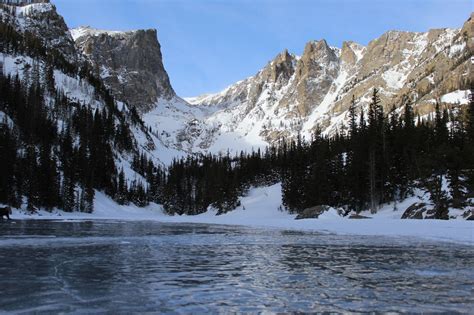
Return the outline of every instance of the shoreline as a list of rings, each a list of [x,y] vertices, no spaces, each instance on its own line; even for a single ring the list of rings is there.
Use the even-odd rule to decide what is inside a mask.
[[[421,220],[411,219],[401,219],[403,210],[393,211],[393,205],[387,205],[383,207],[373,216],[368,212],[361,212],[361,214],[372,217],[368,219],[350,219],[346,217],[340,217],[335,210],[325,212],[317,219],[309,219],[295,220],[296,214],[291,214],[285,211],[277,210],[282,208],[281,187],[279,183],[275,185],[251,189],[247,195],[240,198],[241,206],[230,212],[217,216],[214,209],[198,215],[167,215],[161,205],[152,203],[145,207],[141,208],[134,205],[119,205],[114,201],[101,192],[96,192],[93,213],[67,212],[56,210],[49,212],[40,209],[36,214],[30,214],[23,210],[14,210],[12,219],[55,220],[62,220],[66,221],[79,220],[83,221],[88,220],[143,221],[149,221],[167,223],[178,223],[211,224],[241,226],[263,229],[272,229],[327,233],[342,235],[364,236],[411,237],[421,240],[440,241],[474,246],[474,221],[469,221],[462,219],[442,220],[426,219]],[[405,208],[414,200],[407,200],[400,204],[400,210]]]
[[[418,241],[435,241],[453,243],[463,245],[474,246],[474,225],[473,221],[455,220],[413,220],[391,219],[367,219],[361,220],[342,218],[329,218],[294,220],[294,215],[283,213],[281,217],[263,219],[250,216],[244,219],[240,216],[228,214],[217,216],[211,211],[197,216],[172,216],[148,210],[141,215],[133,216],[105,216],[96,214],[70,213],[59,212],[46,214],[42,211],[35,215],[22,214],[12,216],[13,221],[18,220],[48,220],[69,222],[74,221],[109,221],[132,222],[142,221],[173,224],[173,223],[222,225],[247,227],[261,229],[289,230],[293,231],[310,232],[351,236],[376,236],[399,238],[411,238]]]

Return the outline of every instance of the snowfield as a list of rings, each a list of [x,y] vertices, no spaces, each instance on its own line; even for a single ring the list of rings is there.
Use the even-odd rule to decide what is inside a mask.
[[[82,213],[68,213],[60,211],[47,212],[41,211],[34,215],[27,214],[22,210],[13,212],[12,219],[42,219],[85,220],[97,219],[130,220],[152,220],[162,222],[241,225],[259,228],[285,229],[349,235],[364,235],[402,237],[433,240],[474,245],[474,222],[463,220],[404,220],[400,219],[404,209],[414,202],[412,198],[398,204],[398,211],[393,211],[393,205],[388,205],[379,210],[379,212],[370,219],[351,219],[339,216],[333,208],[316,219],[295,220],[296,215],[282,211],[281,184],[251,189],[247,195],[240,198],[241,206],[230,212],[216,217],[217,211],[211,210],[200,215],[192,216],[170,216],[165,214],[161,205],[151,204],[143,209],[133,205],[121,206],[100,192],[96,192],[94,213],[90,214]],[[362,215],[371,216],[368,212],[363,212]]]

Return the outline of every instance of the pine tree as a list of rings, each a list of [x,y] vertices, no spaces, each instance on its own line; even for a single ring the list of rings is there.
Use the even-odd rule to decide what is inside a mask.
[[[2,174],[0,177],[0,203],[8,204],[12,202],[18,205],[16,186],[15,172],[15,168],[17,161],[17,145],[15,137],[12,131],[10,129],[5,115],[3,120],[0,124],[0,174]]]
[[[128,192],[127,185],[123,168],[122,168],[118,176],[117,193],[115,199],[119,204],[124,205],[122,204],[127,204],[127,200]]]
[[[369,169],[370,209],[372,213],[376,213],[383,196],[382,186],[384,182],[382,175],[382,171],[383,164],[379,161],[385,157],[383,139],[384,135],[383,110],[380,104],[380,99],[378,95],[378,89],[373,88],[371,103],[369,105],[369,112],[368,116],[369,120],[368,128],[369,144]]]
[[[40,205],[40,197],[39,188],[38,175],[37,154],[35,146],[30,145],[27,149],[26,159],[27,171],[27,195],[26,195],[28,202],[27,209],[32,212],[36,210]]]
[[[40,205],[48,210],[50,210],[54,207],[58,205],[59,191],[59,182],[57,170],[56,160],[51,154],[51,148],[49,144],[45,144],[41,146],[39,159],[38,174],[40,200]]]
[[[465,151],[464,158],[467,171],[467,180],[466,184],[468,188],[468,197],[474,198],[474,88],[471,88],[470,93],[470,99],[467,111],[466,136],[466,143],[464,147]]]

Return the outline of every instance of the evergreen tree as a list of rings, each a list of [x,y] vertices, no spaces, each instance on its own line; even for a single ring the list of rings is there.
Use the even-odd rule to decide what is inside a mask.
[[[383,116],[383,111],[378,94],[378,89],[373,88],[371,103],[369,105],[368,119],[369,153],[369,165],[370,209],[372,213],[376,212],[382,200],[383,192],[381,188],[384,182],[382,175],[382,171],[383,163],[379,162],[383,158],[385,154],[383,146],[384,129]]]

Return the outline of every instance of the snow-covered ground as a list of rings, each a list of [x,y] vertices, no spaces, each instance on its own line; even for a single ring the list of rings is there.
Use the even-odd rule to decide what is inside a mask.
[[[216,211],[211,210],[203,214],[195,216],[167,216],[160,205],[152,204],[144,208],[140,208],[133,205],[121,206],[100,192],[96,192],[95,209],[93,214],[77,213],[67,213],[59,211],[49,212],[41,211],[35,215],[29,215],[15,210],[13,214],[13,219],[52,219],[79,220],[102,219],[129,220],[151,220],[163,222],[241,225],[262,228],[286,229],[350,235],[370,235],[377,236],[410,237],[451,242],[474,245],[474,225],[473,221],[457,220],[400,220],[403,210],[393,211],[393,205],[386,206],[370,219],[349,219],[338,216],[335,210],[326,212],[317,219],[294,220],[295,216],[281,210],[281,184],[271,186],[251,189],[247,196],[241,198],[241,206],[235,210],[223,215],[216,216]],[[405,209],[414,200],[408,200],[398,205],[398,209]],[[368,212],[363,215],[370,215]]]

